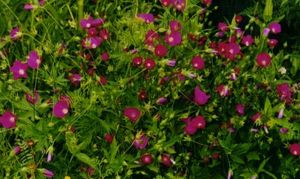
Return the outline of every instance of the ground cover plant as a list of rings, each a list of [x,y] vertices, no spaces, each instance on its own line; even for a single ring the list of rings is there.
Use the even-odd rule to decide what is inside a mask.
[[[220,15],[221,1],[203,0],[63,0],[59,1],[51,0],[0,0],[0,159],[0,178],[201,178],[300,178],[300,88],[299,77],[300,61],[297,43],[292,40],[286,41],[287,31],[282,24],[291,24],[284,21],[295,18],[285,16],[292,11],[296,11],[300,4],[297,0],[291,2],[266,0],[245,9],[239,13],[233,13],[230,18]],[[279,7],[286,7],[292,3],[290,11]]]

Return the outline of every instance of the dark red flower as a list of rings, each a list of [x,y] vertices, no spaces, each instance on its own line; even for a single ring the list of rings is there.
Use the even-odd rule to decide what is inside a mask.
[[[103,52],[101,55],[101,59],[104,61],[108,61],[110,57],[109,58],[109,53],[107,52]]]
[[[253,122],[257,122],[256,121],[261,119],[261,113],[258,112],[256,113],[252,116],[251,115],[251,119]]]
[[[170,27],[171,31],[180,31],[181,29],[181,23],[180,22],[176,20],[172,20],[170,23]]]
[[[230,91],[229,87],[223,84],[219,85],[216,89],[216,90],[220,96],[225,97],[230,95]]]
[[[245,106],[242,104],[238,104],[235,106],[236,112],[239,114],[237,115],[243,116],[245,113]]]
[[[276,86],[276,90],[278,95],[280,99],[281,100],[288,104],[291,104],[292,102],[292,91],[288,84],[286,83],[281,83],[283,84],[279,84]]]
[[[194,56],[192,59],[191,63],[192,63],[193,68],[197,70],[201,70],[205,68],[205,63],[204,59],[199,56]]]
[[[143,58],[141,57],[136,57],[132,59],[132,63],[134,67],[135,65],[136,67],[141,65],[143,62]]]
[[[295,156],[300,156],[300,144],[296,143],[292,144],[290,144],[289,149],[290,153]]]
[[[125,109],[124,107],[123,114],[124,116],[128,118],[131,122],[135,123],[140,118],[142,113],[141,112],[138,108],[134,107],[126,107]]]
[[[152,155],[147,153],[148,154],[143,154],[140,159],[141,163],[144,165],[149,165],[153,162],[153,158]]]
[[[271,58],[269,54],[265,52],[261,52],[263,53],[258,54],[256,58],[256,61],[259,67],[265,68],[269,66],[271,63]]]
[[[39,96],[38,91],[34,91],[34,95],[33,96],[28,93],[25,93],[26,100],[30,103],[32,104],[36,104],[38,102],[39,98]]]
[[[114,136],[113,134],[107,133],[106,133],[104,137],[105,141],[110,144],[112,143]]]
[[[159,57],[165,57],[167,55],[168,51],[167,47],[163,46],[165,45],[159,44],[155,47],[155,55]]]
[[[162,154],[161,157],[161,162],[164,166],[169,167],[170,167],[174,164],[173,163],[171,159],[169,154]]]
[[[104,40],[108,40],[109,36],[109,33],[107,29],[101,29],[99,33],[99,37]]]
[[[151,70],[155,68],[156,64],[154,60],[150,58],[147,58],[144,62],[144,67],[149,70]]]

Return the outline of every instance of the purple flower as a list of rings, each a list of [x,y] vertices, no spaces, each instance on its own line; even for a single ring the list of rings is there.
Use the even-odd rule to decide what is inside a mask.
[[[272,31],[268,28],[264,28],[263,30],[263,34],[266,38],[268,36],[270,31]]]
[[[192,59],[191,63],[193,68],[197,70],[201,70],[205,68],[205,63],[204,59],[199,56],[194,56]]]
[[[34,95],[33,96],[28,93],[25,93],[26,100],[30,103],[32,104],[36,104],[37,103],[39,99],[39,95],[37,91],[34,91]]]
[[[170,60],[168,60],[166,64],[168,65],[166,66],[174,67],[176,64],[176,60],[174,59]]]
[[[240,50],[241,50],[240,46],[237,43],[231,42],[227,44],[226,43],[225,50],[225,57],[231,60],[234,60],[239,53],[240,55]]]
[[[173,0],[172,3],[175,8],[179,11],[185,10],[184,9],[186,5],[186,0]]]
[[[279,84],[276,86],[276,90],[278,95],[280,99],[281,100],[288,104],[291,104],[292,102],[292,93],[291,89],[287,83],[281,83],[283,84]]]
[[[272,33],[277,34],[281,32],[281,25],[277,22],[273,22],[269,24],[269,28]]]
[[[28,76],[27,77],[27,72],[26,72],[28,67],[27,63],[23,64],[21,61],[17,60],[16,60],[10,68],[10,70],[13,74],[14,78],[14,80],[16,80],[20,78],[27,78]]]
[[[170,23],[170,27],[171,31],[180,31],[181,30],[181,26],[180,22],[176,20],[172,20]]]
[[[82,19],[80,20],[80,24],[81,28],[86,29],[88,29],[92,27],[92,24],[94,20],[92,19],[94,18],[89,17],[91,18],[86,19]]]
[[[269,54],[265,52],[261,52],[263,53],[258,54],[256,58],[256,61],[259,67],[265,68],[269,66],[271,63],[271,58]]]
[[[16,124],[17,116],[12,113],[13,112],[7,111],[3,113],[0,117],[0,123],[1,123],[3,127],[8,129],[11,128],[15,128],[16,126]]]
[[[161,97],[156,100],[156,104],[161,105],[163,105],[167,103],[168,102],[167,98],[163,97]]]
[[[243,36],[242,40],[242,44],[246,46],[251,46],[252,45],[254,41],[251,35],[245,35],[247,36]]]
[[[278,43],[278,40],[276,39],[268,39],[268,44],[270,48],[274,48]]]
[[[105,21],[105,20],[101,18],[96,18],[98,19],[93,19],[95,20],[91,21],[91,26],[94,27],[99,27],[103,25]]]
[[[126,107],[125,109],[124,107],[123,114],[126,117],[133,123],[137,122],[137,121],[141,116],[142,113],[141,112],[138,108],[134,107]]]
[[[15,40],[19,39],[22,35],[22,34],[19,29],[20,28],[17,27],[13,28],[10,32],[10,36],[11,40]]]
[[[199,115],[192,119],[190,117],[188,118],[183,119],[183,122],[187,123],[186,124],[184,130],[187,135],[194,135],[198,130],[199,129],[205,129],[206,125],[206,121],[205,121],[204,117]]]
[[[41,169],[42,174],[43,174],[45,177],[50,178],[54,177],[54,173],[52,171],[45,169]]]
[[[252,116],[251,115],[251,119],[253,122],[257,122],[256,121],[261,119],[261,113],[258,112],[256,113]]]
[[[280,128],[279,132],[280,130],[280,133],[285,134],[289,131],[287,128]]]
[[[284,113],[284,108],[281,108],[278,114],[277,118],[281,119],[283,117]]]
[[[236,112],[239,114],[237,115],[243,116],[245,113],[245,106],[242,104],[238,104],[235,106]]]
[[[225,97],[230,95],[230,90],[228,86],[223,84],[219,85],[216,89],[216,90],[219,94],[220,96]]]
[[[104,61],[108,61],[109,59],[109,53],[107,52],[103,52],[101,55],[101,59]]]
[[[223,32],[226,32],[228,29],[228,25],[224,22],[219,22],[218,25],[218,29]]]
[[[39,5],[42,6],[46,3],[46,0],[39,0]]]
[[[78,86],[80,83],[82,79],[81,75],[76,73],[72,73],[74,74],[71,74],[68,78],[73,85]]]
[[[20,146],[16,146],[13,150],[13,154],[16,155],[18,155],[21,151],[22,150]]]
[[[88,37],[84,39],[83,38],[82,45],[83,47],[89,49],[94,49],[98,47],[100,44],[101,46],[102,40],[102,39],[98,37]]]
[[[36,51],[35,52],[34,50],[30,52],[27,58],[27,63],[30,68],[34,69],[38,69],[40,66],[41,62],[41,58]]]
[[[51,162],[52,158],[52,154],[49,152],[48,151],[47,158],[47,162]]]
[[[146,148],[147,144],[148,144],[149,138],[142,133],[143,134],[137,134],[133,142],[133,146],[137,149],[142,149]]]
[[[69,110],[69,103],[65,100],[61,99],[54,105],[53,110],[52,112],[55,117],[59,118],[63,118],[68,114]]]
[[[180,45],[182,41],[182,37],[180,32],[175,31],[171,32],[172,33],[166,35],[165,38],[165,42],[167,43],[171,46],[173,46]]]
[[[143,20],[144,20],[144,22],[149,24],[150,23],[154,22],[154,18],[153,14],[149,13],[143,13],[136,15]]]
[[[34,7],[31,3],[28,3],[24,4],[24,10],[29,11],[30,11],[34,9]]]
[[[208,101],[210,97],[210,95],[207,95],[204,91],[200,90],[200,89],[197,85],[194,90],[194,100],[197,105],[205,105]]]

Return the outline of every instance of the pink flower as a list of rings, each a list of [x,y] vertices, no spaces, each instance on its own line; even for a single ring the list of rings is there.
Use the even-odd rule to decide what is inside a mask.
[[[161,162],[164,166],[169,167],[171,167],[173,165],[173,161],[171,159],[169,154],[165,154],[165,153],[161,155]]]
[[[132,59],[132,63],[134,67],[135,65],[136,67],[141,65],[143,62],[143,58],[141,57],[136,57]]]
[[[270,48],[274,48],[278,43],[278,40],[276,39],[268,39],[268,45]]]
[[[69,112],[69,102],[68,102],[65,100],[60,99],[55,105],[54,104],[53,110],[52,112],[55,117],[60,118],[64,118]]]
[[[125,109],[124,107],[123,114],[126,117],[133,123],[137,122],[137,121],[141,116],[142,113],[141,112],[138,108],[134,107],[126,107]]]
[[[22,34],[19,29],[20,28],[17,27],[13,28],[10,32],[10,36],[11,40],[15,40],[19,39],[22,35]]]
[[[54,173],[51,171],[47,169],[41,169],[42,172],[45,177],[49,178],[53,178],[54,177]]]
[[[36,104],[37,103],[39,99],[39,95],[37,91],[34,91],[34,95],[33,96],[28,93],[25,93],[26,100],[30,103],[32,104]]]
[[[174,59],[170,60],[168,60],[166,64],[167,66],[174,67],[176,64],[176,60]]]
[[[107,133],[106,133],[104,137],[105,141],[110,144],[112,143],[114,136],[113,134]]]
[[[281,83],[283,84],[279,84],[276,86],[276,90],[278,95],[280,99],[281,100],[288,104],[291,104],[292,102],[292,93],[291,89],[287,83]]]
[[[154,22],[154,18],[153,14],[149,13],[143,13],[136,15],[143,20],[144,20],[144,22],[148,24]]]
[[[163,97],[161,97],[156,100],[156,104],[161,105],[163,105],[167,103],[168,102],[167,98]]]
[[[173,6],[179,11],[183,11],[186,5],[186,0],[173,0]]]
[[[172,0],[161,0],[159,1],[163,4],[162,5],[166,7],[171,5],[172,4]]]
[[[148,144],[149,138],[143,134],[137,134],[133,142],[133,146],[137,149],[142,149],[146,148],[147,144]]]
[[[90,17],[87,19],[82,19],[80,20],[80,24],[81,28],[86,29],[88,29],[92,27],[93,19],[94,18]]]
[[[0,125],[1,123],[3,127],[8,129],[11,128],[15,128],[16,126],[17,116],[11,112],[9,111],[5,111],[0,117]]]
[[[281,32],[281,25],[277,22],[274,22],[270,23],[268,27],[269,27],[270,31],[275,34],[277,34]]]
[[[280,133],[285,134],[289,131],[288,128],[280,128],[279,132],[280,130]]]
[[[149,165],[153,162],[153,158],[152,155],[147,153],[148,154],[143,154],[140,159],[141,163],[144,165]]]
[[[251,119],[253,122],[257,122],[256,121],[261,119],[261,113],[258,112],[256,113],[252,116],[251,115]]]
[[[295,156],[300,156],[300,144],[294,143],[295,144],[290,144],[289,149],[290,153]]]
[[[238,56],[236,55],[240,54],[240,46],[237,44],[233,42],[229,42],[231,43],[226,44],[225,49],[225,57],[231,60],[233,60]]]
[[[243,18],[244,17],[240,15],[236,15],[235,18],[235,22],[239,24],[240,23],[242,22]]]
[[[152,30],[147,31],[147,34],[146,32],[144,43],[148,45],[153,45],[154,40],[160,39],[159,38],[159,34],[155,31],[151,29]]]
[[[254,41],[251,35],[245,35],[247,36],[243,36],[242,40],[242,44],[246,46],[251,46],[252,45]]]
[[[277,118],[281,119],[284,115],[284,108],[281,108],[278,114]]]
[[[23,64],[21,61],[17,60],[16,60],[10,68],[10,70],[13,74],[14,78],[14,80],[16,80],[20,78],[27,78],[28,76],[27,77],[27,72],[26,72],[28,67],[27,63]]]
[[[269,66],[271,63],[271,58],[269,54],[265,52],[261,52],[263,53],[258,54],[256,58],[256,61],[259,67],[265,68]]]
[[[109,36],[109,33],[107,29],[101,29],[99,33],[99,37],[104,40],[108,40]]]
[[[155,68],[156,64],[154,60],[150,58],[147,58],[144,62],[144,67],[149,70],[151,70]]]
[[[180,31],[181,30],[181,26],[180,22],[176,20],[172,20],[170,23],[170,27],[171,31]]]
[[[219,22],[218,25],[218,29],[223,32],[225,32],[229,29],[227,24],[224,22]]]
[[[88,36],[93,37],[97,35],[97,29],[93,27],[94,28],[89,28],[88,31]]]
[[[104,24],[105,20],[101,18],[98,18],[93,20],[91,25],[93,25],[91,26],[96,28],[102,26]]]
[[[196,116],[195,118],[191,119],[190,117],[188,118],[183,119],[183,122],[187,123],[185,125],[184,132],[188,135],[194,135],[198,130],[199,129],[205,129],[206,125],[206,122],[203,116]]]
[[[220,96],[225,97],[230,95],[230,90],[228,86],[222,84],[220,85],[216,88],[217,93],[218,92]]]
[[[245,106],[242,104],[238,104],[235,106],[236,112],[239,114],[237,115],[243,116],[245,113]]]
[[[82,79],[81,75],[76,73],[72,73],[68,78],[73,85],[78,86],[80,83]]]
[[[165,42],[167,43],[171,46],[176,46],[181,44],[182,40],[181,33],[176,31],[175,31],[171,32],[172,33],[166,35],[165,38]]]
[[[22,150],[20,146],[15,146],[12,152],[13,155],[18,155]]]
[[[106,62],[107,61],[109,60],[109,53],[107,52],[103,52],[101,55],[101,59]]]
[[[98,83],[101,85],[106,85],[108,82],[106,78],[107,77],[105,77],[101,75],[99,77]]]
[[[33,10],[34,8],[34,6],[30,3],[26,3],[24,6],[24,10],[29,11]]]
[[[159,57],[165,57],[167,55],[168,51],[167,47],[163,46],[165,45],[159,44],[155,47],[155,55]]]
[[[101,38],[97,37],[88,37],[82,40],[82,46],[87,49],[94,49],[101,45],[101,44],[103,40]]]
[[[206,6],[208,7],[209,6],[212,4],[212,0],[202,0],[202,3]]]
[[[41,59],[41,58],[36,51],[32,50],[34,51],[31,51],[27,57],[27,63],[30,68],[34,69],[38,69],[40,66],[42,60]]]
[[[210,95],[207,95],[204,91],[200,90],[200,89],[197,85],[194,90],[194,100],[197,105],[205,105],[208,101],[210,97]]]
[[[199,115],[200,116],[196,116],[196,117],[192,119],[191,124],[193,125],[198,129],[205,129],[206,125],[206,122],[204,117]]]
[[[268,28],[264,28],[263,30],[263,34],[266,38],[268,36],[270,31],[272,31]]]
[[[199,56],[194,56],[192,59],[191,64],[192,62],[192,67],[197,70],[201,70],[205,68],[205,63],[204,59]]]
[[[46,3],[46,0],[39,0],[39,5],[42,6]]]

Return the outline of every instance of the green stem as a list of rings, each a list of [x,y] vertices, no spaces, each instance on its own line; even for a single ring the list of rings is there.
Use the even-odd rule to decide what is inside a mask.
[[[83,17],[83,12],[84,0],[78,0],[78,23],[80,26],[80,21]]]

